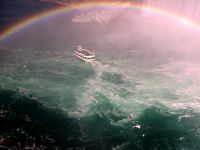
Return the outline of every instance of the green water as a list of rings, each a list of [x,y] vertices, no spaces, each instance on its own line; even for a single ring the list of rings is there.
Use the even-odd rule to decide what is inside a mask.
[[[127,149],[200,149],[199,143],[200,139],[199,133],[200,125],[200,116],[193,109],[177,107],[172,105],[180,102],[180,95],[174,92],[175,79],[166,78],[159,74],[141,70],[135,66],[133,71],[128,68],[120,69],[128,62],[118,63],[112,60],[112,63],[100,61],[90,64],[68,57],[70,58],[55,58],[39,60],[34,62],[8,65],[2,69],[0,78],[1,82],[1,89],[0,93],[1,105],[1,109],[6,111],[6,117],[1,117],[1,135],[5,137],[14,134],[16,138],[15,141],[21,141],[21,146],[28,145],[32,145],[34,140],[36,146],[48,148],[68,148],[77,147],[89,149],[110,149],[114,148]],[[182,105],[187,105],[187,102],[182,102]],[[14,123],[14,126],[10,125],[10,121]],[[138,124],[140,128],[135,127]],[[26,142],[22,142],[24,138]]]
[[[166,20],[161,24],[157,20],[162,19],[146,15],[127,12],[127,15],[123,15],[104,26],[100,26],[96,24],[79,24],[71,23],[71,18],[65,14],[51,18],[15,35],[0,45],[0,106],[1,110],[0,125],[0,138],[8,139],[7,148],[23,148],[29,146],[34,146],[41,149],[76,149],[99,150],[200,150],[200,105],[199,101],[200,81],[199,77],[200,67],[199,60],[191,59],[184,56],[192,53],[190,48],[199,50],[199,42],[191,39],[199,39],[199,35],[183,27],[171,24]],[[72,54],[75,46],[80,44],[89,49],[95,49],[97,60],[93,63],[86,63],[74,58]],[[190,53],[182,54],[187,47]],[[158,29],[153,32],[149,29]],[[183,43],[181,39],[188,41]],[[52,22],[47,25],[48,20]]]

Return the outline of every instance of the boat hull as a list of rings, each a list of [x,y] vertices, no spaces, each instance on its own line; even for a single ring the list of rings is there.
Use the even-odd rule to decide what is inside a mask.
[[[92,62],[96,59],[92,58],[93,59],[87,59],[75,54],[75,57],[83,61],[88,62]]]

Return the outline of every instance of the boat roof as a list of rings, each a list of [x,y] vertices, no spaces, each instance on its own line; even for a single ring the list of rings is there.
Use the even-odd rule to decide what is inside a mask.
[[[83,49],[79,49],[75,51],[77,52],[87,56],[91,56],[95,54],[94,53],[87,51],[89,50]]]

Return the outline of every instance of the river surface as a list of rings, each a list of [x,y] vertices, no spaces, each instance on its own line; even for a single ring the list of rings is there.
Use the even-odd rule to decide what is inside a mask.
[[[1,43],[0,48],[0,70],[0,98],[1,112],[0,137],[7,139],[10,143],[5,146],[12,147],[27,147],[72,149],[103,150],[115,149],[136,150],[200,150],[200,98],[199,94],[200,88],[200,78],[199,45],[200,32],[171,18],[161,16],[157,14],[137,10],[127,9],[112,20],[104,25],[96,23],[79,23],[71,22],[73,15],[82,10],[75,10],[48,18],[37,22],[16,33]],[[73,51],[79,45],[96,53],[96,62],[86,63],[73,57]],[[95,8],[89,8],[90,11]]]

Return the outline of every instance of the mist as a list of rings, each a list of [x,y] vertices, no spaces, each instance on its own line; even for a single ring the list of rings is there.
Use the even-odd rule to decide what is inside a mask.
[[[171,16],[144,8],[139,9],[131,7],[95,6],[77,9],[51,16],[37,21],[17,31],[0,42],[0,77],[1,129],[1,145],[11,149],[13,145],[20,150],[27,147],[35,149],[39,148],[50,149],[86,149],[90,150],[115,149],[134,149],[138,150],[161,149],[200,149],[200,98],[199,94],[200,88],[200,30],[177,17],[176,13],[198,23],[198,10],[199,2],[195,1],[183,0],[166,1],[162,0],[144,0],[143,5],[159,8],[170,12]],[[95,53],[95,60],[89,63],[80,60],[73,55],[78,45],[90,51]],[[32,1],[27,1],[24,5],[22,1],[15,1],[12,5],[27,7]],[[56,4],[62,4],[66,1],[55,0]],[[41,0],[45,3],[49,3],[49,0]],[[10,14],[16,14],[15,10]],[[6,143],[7,139],[11,142]]]

